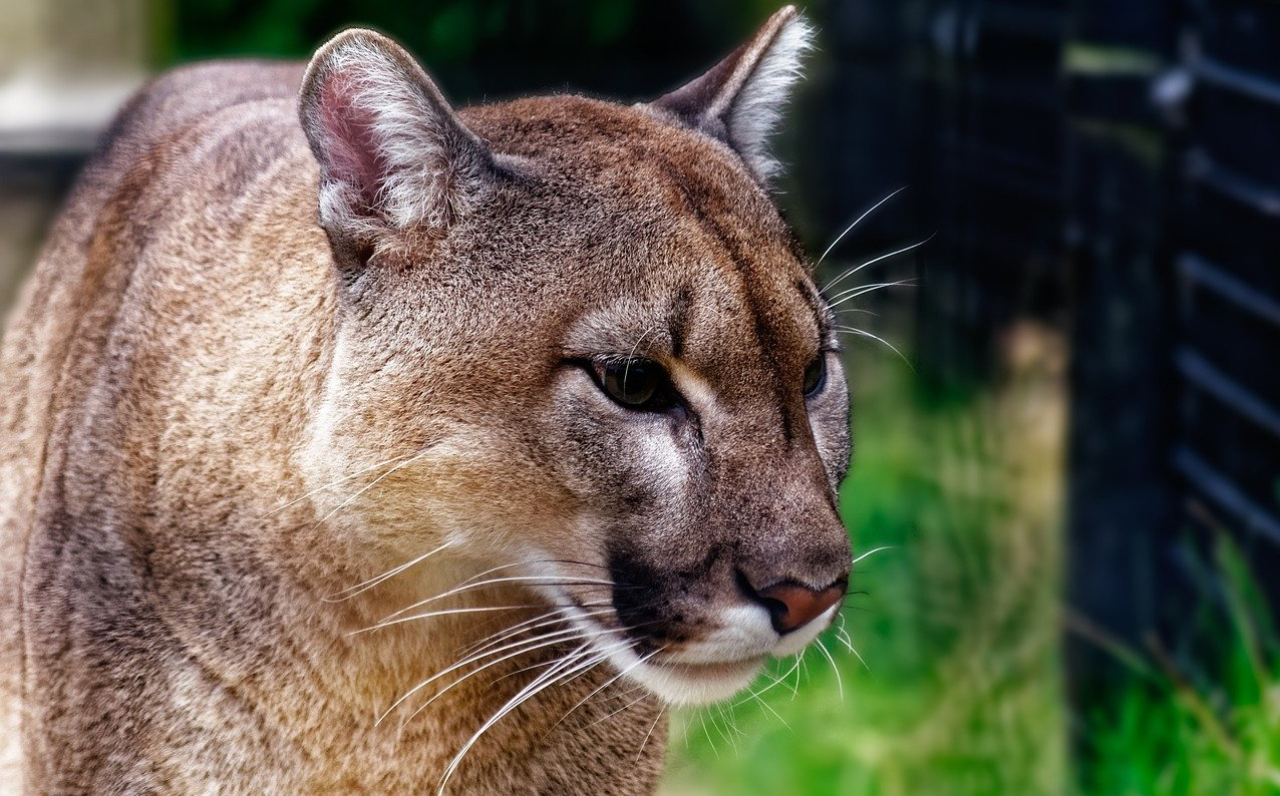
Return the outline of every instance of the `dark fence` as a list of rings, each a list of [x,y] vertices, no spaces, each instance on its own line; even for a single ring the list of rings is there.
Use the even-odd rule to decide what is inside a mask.
[[[999,332],[1016,319],[1032,317],[1061,325],[1072,347],[1069,488],[1070,604],[1082,616],[1131,640],[1154,628],[1178,635],[1190,607],[1215,589],[1200,565],[1206,541],[1223,528],[1237,535],[1265,584],[1280,562],[1280,165],[1280,5],[1260,1],[948,0],[881,4],[830,2],[823,15],[832,22],[870,5],[891,10],[860,18],[882,28],[864,31],[862,40],[894,42],[898,49],[879,58],[879,77],[904,108],[884,118],[893,139],[912,142],[914,224],[940,230],[927,258],[921,300],[920,355],[924,371],[940,382],[991,376]],[[831,173],[882,172],[864,153],[837,150],[845,163]],[[1073,670],[1082,683],[1098,671],[1096,656],[1076,645]],[[836,48],[837,63],[875,56],[874,46],[851,54]]]

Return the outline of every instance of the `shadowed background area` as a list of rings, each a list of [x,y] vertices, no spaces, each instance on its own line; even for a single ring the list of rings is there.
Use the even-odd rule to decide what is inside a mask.
[[[1280,369],[1280,270],[1273,261],[1280,211],[1280,8],[1262,0],[822,0],[804,8],[819,29],[819,48],[777,148],[788,169],[778,197],[839,307],[854,398],[855,461],[840,502],[860,560],[839,626],[802,658],[783,660],[736,704],[675,715],[666,794],[1268,794],[1280,792],[1280,641],[1269,605],[1280,593]],[[645,100],[673,88],[731,50],[777,7],[771,0],[428,0],[424,2],[317,0],[0,0],[0,309],[5,316],[65,191],[116,107],[147,76],[174,64],[215,57],[304,58],[333,31],[350,24],[375,26],[404,42],[458,105],[555,90]],[[845,235],[848,224],[903,187]]]

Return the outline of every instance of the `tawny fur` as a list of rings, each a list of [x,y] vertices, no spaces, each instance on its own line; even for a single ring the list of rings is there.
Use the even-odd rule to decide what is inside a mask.
[[[4,731],[0,794],[432,793],[461,744],[533,676],[521,670],[565,652],[557,646],[514,658],[460,684],[409,721],[404,718],[449,681],[436,682],[380,724],[374,720],[417,683],[457,661],[460,648],[547,608],[547,592],[513,583],[451,597],[448,608],[528,606],[508,614],[458,613],[357,634],[390,613],[495,567],[558,561],[574,600],[609,602],[610,593],[586,582],[622,561],[669,584],[668,643],[692,640],[739,573],[824,584],[847,574],[848,547],[831,502],[848,454],[846,396],[839,372],[824,403],[807,405],[794,384],[829,335],[829,320],[790,235],[761,186],[763,149],[724,139],[668,106],[630,108],[574,97],[538,98],[451,113],[438,94],[418,110],[444,125],[417,142],[403,128],[390,134],[402,165],[428,164],[383,183],[369,218],[297,119],[302,66],[231,62],[179,70],[154,82],[123,111],[71,197],[3,341],[0,404],[0,733]],[[658,700],[618,686],[568,712],[616,673],[603,664],[525,704],[486,733],[449,782],[449,792],[472,794],[651,794],[660,772],[665,731]],[[639,435],[566,355],[600,348],[643,350],[707,396],[696,432]],[[440,555],[350,599],[334,600],[350,587],[443,544]],[[388,87],[377,107],[403,101]]]

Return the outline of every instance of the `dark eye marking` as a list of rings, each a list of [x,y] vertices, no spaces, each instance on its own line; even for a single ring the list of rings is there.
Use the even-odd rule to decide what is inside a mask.
[[[664,412],[677,405],[679,398],[667,372],[661,365],[652,360],[634,357],[609,357],[589,361],[589,370],[600,389],[610,398],[621,406],[635,411],[650,412]]]
[[[821,353],[806,367],[803,377],[803,391],[806,398],[813,398],[821,392],[827,382],[827,358],[825,353]]]

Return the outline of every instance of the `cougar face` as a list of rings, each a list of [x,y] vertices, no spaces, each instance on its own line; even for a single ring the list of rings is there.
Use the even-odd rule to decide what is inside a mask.
[[[412,58],[378,34],[351,30],[318,53],[302,86],[302,123],[321,167],[320,216],[337,261],[341,286],[333,360],[299,463],[350,560],[369,560],[370,573],[438,551],[502,582],[528,587],[556,607],[584,641],[620,671],[672,703],[722,699],[748,684],[767,657],[798,652],[829,624],[846,590],[850,545],[836,510],[836,490],[849,460],[848,396],[828,310],[793,236],[768,198],[767,181],[776,166],[764,150],[808,34],[802,22],[787,11],[705,76],[655,103],[628,108],[580,98],[533,99],[453,113]],[[342,500],[323,486],[367,472],[380,473],[376,486]]]

